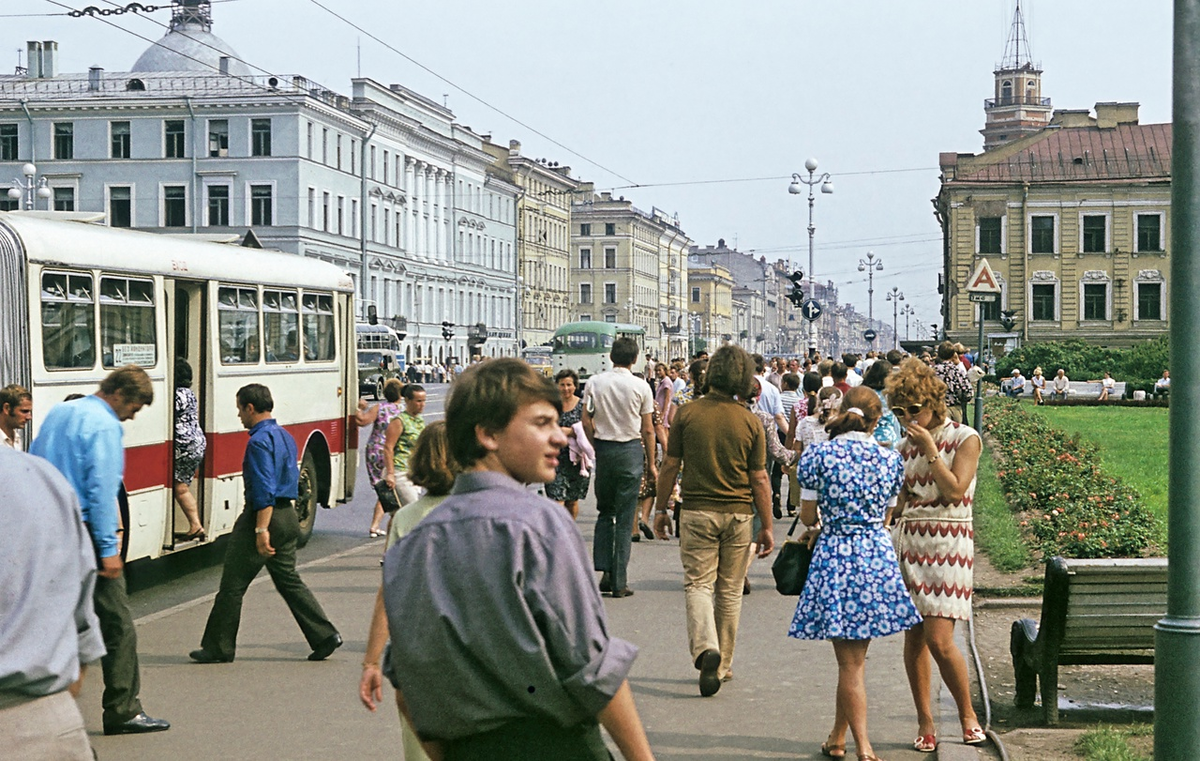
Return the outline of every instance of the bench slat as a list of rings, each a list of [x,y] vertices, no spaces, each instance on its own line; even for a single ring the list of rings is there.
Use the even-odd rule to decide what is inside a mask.
[[[1090,585],[1076,585],[1072,587],[1070,594],[1072,600],[1078,597],[1088,598],[1100,596],[1105,597],[1133,597],[1137,599],[1166,600],[1166,585],[1152,582],[1126,583],[1118,584],[1110,583]]]
[[[1083,574],[1112,569],[1160,569],[1165,570],[1167,566],[1167,558],[1107,558],[1105,559],[1072,559],[1066,561],[1068,573],[1073,574]]]

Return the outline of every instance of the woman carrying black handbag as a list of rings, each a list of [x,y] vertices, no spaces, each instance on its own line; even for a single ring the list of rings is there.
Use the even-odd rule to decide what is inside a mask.
[[[877,761],[867,735],[865,680],[865,658],[871,639],[904,631],[922,622],[903,581],[891,541],[883,525],[888,506],[894,504],[904,481],[900,455],[877,444],[871,435],[883,411],[878,395],[867,387],[857,387],[845,394],[839,411],[826,426],[831,440],[807,446],[798,464],[798,480],[802,489],[800,519],[810,528],[803,537],[815,542],[808,577],[788,634],[794,638],[832,640],[839,669],[835,722],[821,753],[834,758],[845,757],[845,733],[851,729],[860,761]]]

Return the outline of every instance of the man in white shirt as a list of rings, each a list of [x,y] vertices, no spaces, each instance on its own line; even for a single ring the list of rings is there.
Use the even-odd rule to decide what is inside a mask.
[[[1065,401],[1070,389],[1070,382],[1063,369],[1059,368],[1055,376],[1052,381],[1052,394],[1056,401]]]
[[[32,404],[30,391],[21,386],[13,384],[0,389],[0,444],[16,450],[23,450],[23,430],[29,423],[32,417]]]
[[[780,389],[767,380],[765,359],[758,353],[751,355],[755,365],[755,376],[762,388],[757,404],[758,409],[768,413],[775,420],[777,431],[767,431],[768,435],[774,434],[785,438],[788,431],[788,420],[784,412]],[[771,469],[773,515],[777,518],[782,518],[781,502],[782,470],[780,462],[775,462]]]
[[[584,387],[582,421],[585,433],[596,451],[595,476],[594,480],[598,514],[593,545],[594,569],[603,573],[599,590],[620,598],[634,594],[627,584],[627,573],[638,493],[643,473],[652,481],[657,479],[653,417],[654,402],[648,383],[632,374],[631,367],[638,357],[638,345],[632,338],[618,338],[613,344],[610,354],[613,369],[591,377]]]
[[[846,383],[852,388],[856,387],[862,384],[862,376],[858,369],[861,361],[858,355],[850,353],[842,355],[843,362],[847,367],[847,372]]]

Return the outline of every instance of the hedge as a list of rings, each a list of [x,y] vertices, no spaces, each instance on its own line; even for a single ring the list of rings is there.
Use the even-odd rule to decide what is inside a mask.
[[[1019,368],[1026,377],[1031,376],[1035,367],[1042,367],[1046,378],[1051,379],[1059,368],[1065,369],[1067,377],[1078,380],[1101,378],[1106,371],[1111,373],[1115,379],[1126,382],[1127,394],[1131,396],[1133,389],[1152,390],[1154,382],[1161,377],[1163,370],[1169,369],[1170,357],[1168,336],[1162,336],[1126,349],[1115,349],[1100,347],[1078,339],[1055,342],[1028,343],[996,360],[996,374],[1003,378],[1009,377],[1014,368]]]

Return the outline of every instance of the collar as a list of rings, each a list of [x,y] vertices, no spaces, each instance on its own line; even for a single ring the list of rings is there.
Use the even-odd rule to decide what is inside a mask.
[[[466,494],[491,489],[503,489],[513,491],[526,492],[525,486],[509,476],[505,474],[489,470],[468,470],[457,475],[451,494]]]
[[[837,436],[837,440],[848,440],[874,443],[875,440],[872,434],[870,434],[858,431],[848,431]]]
[[[115,419],[120,420],[113,408],[105,401],[94,394],[83,397],[83,398],[79,400],[88,404],[93,404],[97,405]]]
[[[256,424],[249,430],[249,434],[252,436],[257,432],[276,423],[275,419],[272,417],[263,420]]]

